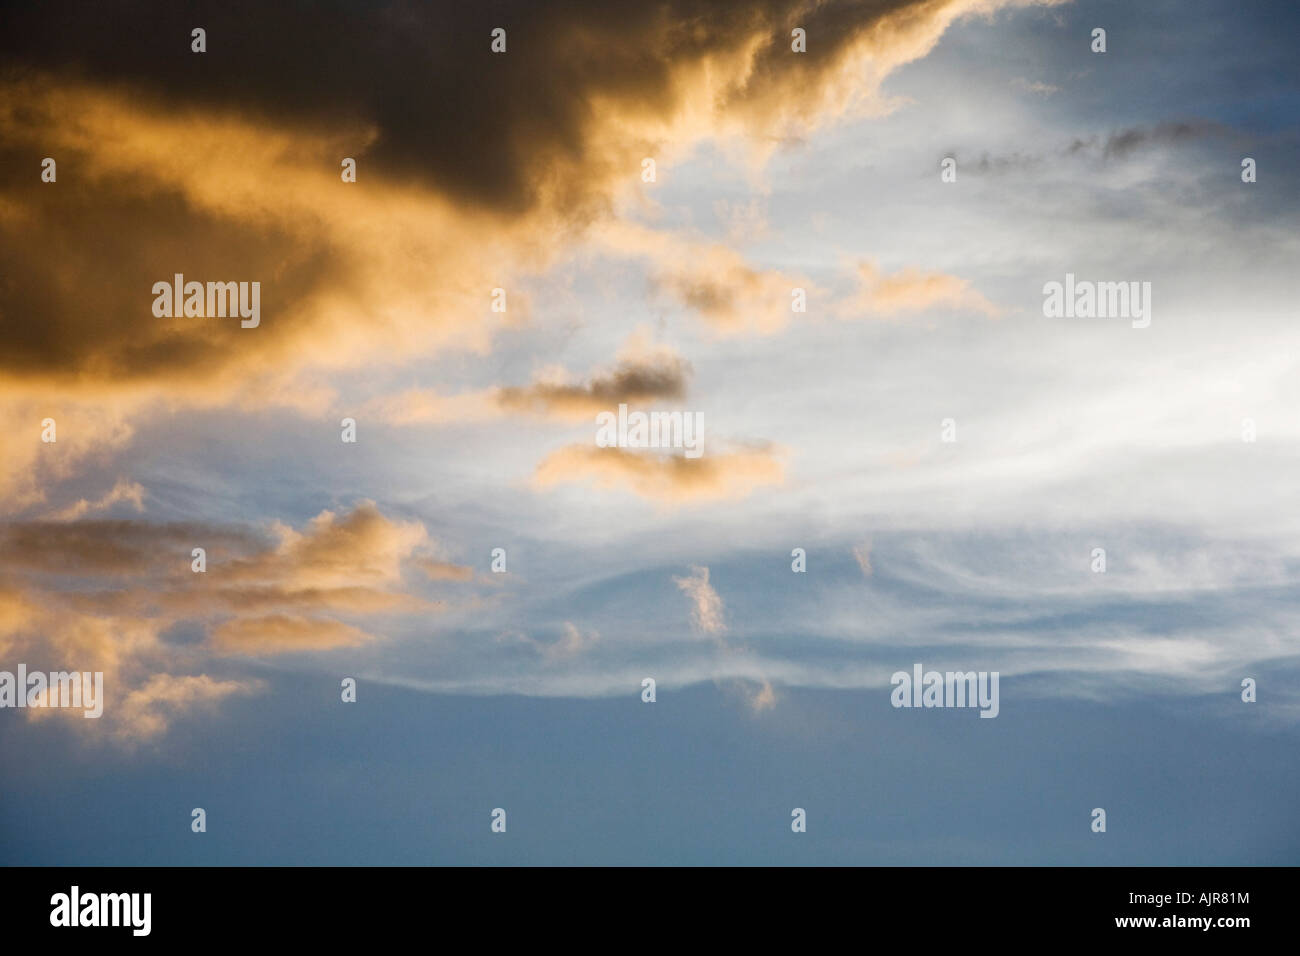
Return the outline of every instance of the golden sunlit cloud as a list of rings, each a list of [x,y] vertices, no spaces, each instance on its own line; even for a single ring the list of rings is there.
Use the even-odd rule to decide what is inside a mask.
[[[793,289],[802,288],[809,295],[815,287],[809,278],[753,267],[738,251],[720,243],[703,241],[672,232],[657,230],[624,221],[610,221],[591,228],[592,246],[604,254],[644,260],[648,264],[651,284],[655,289],[698,314],[715,334],[726,336],[745,334],[771,335],[786,327],[792,316]]]
[[[77,519],[89,513],[104,510],[119,502],[130,502],[138,512],[145,510],[143,502],[145,492],[142,486],[135,482],[119,479],[112,489],[93,502],[83,498],[53,514],[51,519],[68,521]]]
[[[336,620],[279,614],[253,618],[237,618],[218,625],[211,634],[213,645],[224,653],[260,655],[310,650],[324,650],[362,644],[371,641],[374,637],[355,627]]]
[[[566,482],[589,481],[599,488],[628,490],[642,497],[666,503],[705,502],[743,498],[760,487],[781,485],[784,480],[784,465],[772,448],[706,454],[696,459],[653,452],[574,444],[557,449],[537,465],[532,482],[543,488]]]
[[[679,401],[685,398],[691,373],[690,364],[670,348],[648,342],[643,334],[635,333],[623,347],[613,368],[595,372],[587,382],[572,382],[564,369],[549,369],[527,386],[508,386],[443,396],[431,389],[412,389],[370,400],[363,409],[362,415],[391,425],[413,425],[466,424],[522,415],[563,422],[583,420],[624,403],[644,404]]]
[[[882,273],[874,263],[864,262],[858,266],[859,291],[854,296],[836,305],[836,312],[841,318],[872,317],[888,317],[940,307],[980,313],[990,317],[997,317],[1002,312],[971,286],[967,280],[937,272],[926,272],[910,267],[888,275]]]
[[[141,686],[128,692],[114,723],[114,734],[135,743],[162,734],[173,716],[191,712],[205,706],[212,707],[229,697],[251,695],[263,689],[263,682],[252,680],[216,680],[206,674],[188,675],[155,674]]]
[[[443,560],[420,522],[390,520],[367,500],[346,513],[323,511],[300,531],[277,522],[269,528],[274,544],[259,530],[117,520],[18,523],[0,527],[0,651],[21,655],[35,667],[103,672],[109,701],[101,721],[116,734],[126,737],[155,734],[186,707],[254,689],[245,682],[217,681],[204,674],[177,674],[178,668],[200,669],[222,655],[258,656],[331,649],[371,642],[375,635],[339,617],[427,614],[443,604],[407,591],[403,568],[409,564],[439,580],[468,580],[467,570]],[[164,635],[180,626],[195,628],[208,639],[197,645],[174,645]],[[196,571],[195,546],[205,548],[204,570]],[[60,586],[70,575],[82,582],[74,592]]]

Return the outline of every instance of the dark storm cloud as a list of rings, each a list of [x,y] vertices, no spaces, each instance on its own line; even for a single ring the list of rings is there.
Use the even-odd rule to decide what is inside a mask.
[[[672,136],[688,141],[712,133],[719,117],[762,141],[782,133],[793,117],[805,122],[873,83],[844,77],[846,57],[870,52],[874,71],[922,54],[969,0],[812,3],[783,0],[642,4],[505,2],[461,5],[254,2],[109,4],[71,1],[7,7],[0,17],[0,170],[0,245],[7,266],[0,280],[0,318],[6,343],[0,375],[85,381],[205,380],[246,362],[245,375],[292,366],[307,334],[317,351],[339,355],[320,328],[318,294],[330,293],[335,309],[391,335],[387,352],[423,350],[417,331],[394,324],[424,294],[428,330],[465,305],[448,300],[451,285],[479,287],[436,241],[462,255],[504,236],[543,250],[609,206],[614,183],[628,180],[640,160]],[[227,325],[149,321],[150,288],[178,272],[198,281],[262,280],[267,324],[251,337]],[[375,199],[382,186],[399,206],[422,196],[472,223],[437,218],[406,226],[430,247],[413,253],[404,237],[364,236],[358,229],[383,214]],[[339,197],[338,163],[343,156],[359,157],[366,200]],[[376,284],[362,257],[388,265],[419,258],[426,274]],[[789,30],[796,24],[808,31],[809,53],[792,55]],[[45,155],[59,160],[57,187],[36,176]],[[508,30],[508,53],[493,54],[489,34],[496,25]],[[367,309],[399,284],[408,300]],[[206,53],[191,52],[190,31],[206,30]],[[545,221],[522,237],[532,212]]]
[[[539,179],[538,169],[581,163],[585,131],[595,98],[606,97],[632,111],[666,111],[674,104],[674,73],[681,64],[736,50],[763,34],[751,84],[734,92],[740,99],[762,92],[783,78],[812,77],[881,15],[911,5],[907,0],[814,4],[776,0],[676,0],[658,4],[519,0],[463,4],[254,2],[106,4],[87,0],[7,9],[0,20],[0,57],[17,67],[75,73],[97,84],[123,83],[146,89],[174,103],[234,108],[292,121],[362,120],[378,125],[381,137],[369,159],[383,174],[421,180],[457,197],[504,212],[526,210],[549,188],[573,203],[599,200],[592,183]],[[811,37],[807,56],[790,56],[790,28],[802,25]],[[491,53],[489,35],[496,26],[508,30],[508,53]],[[192,54],[189,35],[196,26],[207,30],[207,53]]]
[[[177,272],[196,280],[227,281],[267,275],[266,262],[276,263],[275,282],[262,282],[261,310],[277,316],[309,298],[320,277],[339,265],[337,257],[321,243],[295,240],[274,224],[255,230],[196,209],[173,192],[144,195],[129,186],[82,178],[74,160],[60,162],[57,187],[39,182],[40,153],[0,145],[0,168],[23,170],[25,181],[12,186],[4,197],[18,201],[26,213],[12,232],[0,228],[4,276],[0,290],[0,373],[18,379],[55,370],[115,379],[118,383],[208,375],[256,350],[262,358],[287,346],[291,327],[271,321],[256,335],[237,335],[238,319],[157,319],[152,313],[154,282],[172,280]]]

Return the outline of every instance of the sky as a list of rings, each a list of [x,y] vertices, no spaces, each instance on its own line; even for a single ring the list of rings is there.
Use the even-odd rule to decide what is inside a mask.
[[[0,707],[0,862],[7,864],[342,865],[1293,865],[1300,861],[1300,475],[1299,72],[1294,49],[1300,13],[1289,3],[909,0],[260,4],[14,4],[0,12],[0,412],[0,670],[102,672],[104,710]],[[894,707],[893,674],[922,669],[1000,675],[996,718],[969,707]],[[699,416],[703,451],[601,444],[597,418],[620,408]],[[159,313],[154,287],[184,281],[260,283],[259,319]],[[1149,288],[1144,315],[1049,315],[1045,287],[1068,279]]]

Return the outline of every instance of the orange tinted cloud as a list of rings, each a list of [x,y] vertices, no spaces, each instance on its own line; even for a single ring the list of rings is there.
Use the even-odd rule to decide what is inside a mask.
[[[255,656],[331,649],[373,641],[374,633],[341,618],[369,619],[385,615],[426,613],[440,606],[405,587],[405,566],[444,568],[441,580],[463,579],[454,566],[437,558],[437,548],[420,522],[391,520],[367,500],[347,512],[323,511],[300,530],[278,523],[270,527],[271,542],[261,529],[117,520],[15,523],[0,527],[0,649],[39,668],[104,671],[107,700],[103,722],[114,733],[133,739],[159,733],[173,713],[256,688],[249,682],[218,681],[201,672],[182,675],[178,670],[201,670],[217,655]],[[163,636],[182,624],[208,636],[202,644],[174,645]],[[191,551],[197,546],[207,549],[207,571],[193,572]]]
[[[836,311],[844,318],[864,316],[886,317],[940,307],[981,313],[990,317],[998,316],[1001,311],[970,285],[968,280],[937,272],[926,272],[910,267],[888,275],[883,274],[874,263],[864,262],[858,266],[859,290],[855,296],[839,304]]]
[[[226,653],[258,655],[300,651],[323,650],[362,644],[373,639],[371,635],[355,627],[336,620],[278,614],[259,617],[244,617],[232,619],[217,626],[210,635],[215,647]]]
[[[583,420],[624,403],[646,403],[678,401],[685,397],[691,374],[690,364],[669,347],[649,345],[636,334],[622,350],[614,368],[594,373],[587,382],[571,382],[562,370],[556,370],[524,386],[511,386],[447,395],[428,389],[413,389],[371,400],[361,413],[393,425],[430,424],[466,424],[521,414],[558,421]]]
[[[132,503],[137,511],[144,511],[143,501],[145,492],[142,486],[135,482],[119,479],[112,489],[93,502],[83,498],[58,511],[52,516],[53,520],[75,520],[90,512],[105,510],[114,504],[125,501]]]
[[[532,481],[539,487],[548,487],[559,483],[589,481],[599,488],[627,490],[645,498],[667,503],[703,502],[743,498],[762,486],[780,485],[784,480],[784,465],[771,448],[705,454],[695,459],[644,451],[573,444],[552,452],[536,468]]]
[[[431,558],[415,558],[410,562],[420,569],[432,580],[443,580],[466,581],[473,579],[473,569],[467,566],[459,565]]]
[[[495,391],[495,400],[502,409],[521,411],[562,419],[586,419],[601,411],[615,408],[621,403],[647,403],[679,400],[685,397],[690,373],[690,365],[677,355],[666,354],[639,361],[622,360],[611,372],[596,376],[586,384],[571,384],[560,382],[535,382],[529,386],[504,388]]]
[[[754,267],[738,252],[728,246],[624,222],[610,222],[592,229],[593,243],[603,252],[647,261],[653,288],[697,313],[715,333],[726,336],[742,334],[770,335],[784,328],[792,316],[793,289],[801,288],[810,294],[814,285],[805,277]]]
[[[114,720],[114,733],[119,737],[135,742],[157,736],[165,731],[171,718],[207,706],[214,706],[229,697],[257,693],[263,687],[260,681],[217,680],[205,674],[188,675],[154,674],[143,685],[130,691],[122,702]]]

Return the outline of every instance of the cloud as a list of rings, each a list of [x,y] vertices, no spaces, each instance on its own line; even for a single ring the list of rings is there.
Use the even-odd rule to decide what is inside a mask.
[[[310,521],[302,533],[278,522],[272,527],[280,542],[274,549],[218,569],[223,580],[237,583],[256,582],[259,586],[278,585],[292,589],[308,588],[349,590],[358,587],[379,587],[400,583],[402,562],[427,543],[429,535],[418,521],[394,521],[383,515],[373,501],[364,500],[343,516],[331,510],[323,511]]]
[[[557,638],[547,641],[535,638],[520,630],[513,629],[497,634],[495,638],[496,644],[526,647],[537,655],[552,662],[568,660],[589,652],[601,642],[600,634],[594,629],[584,631],[572,622],[566,620],[559,626],[560,633]]]
[[[857,268],[859,288],[855,295],[837,304],[836,311],[843,319],[864,316],[889,317],[908,312],[914,312],[943,307],[957,310],[978,312],[994,318],[1002,312],[977,291],[971,288],[968,280],[937,272],[926,272],[910,267],[885,276],[873,262],[862,262]]]
[[[491,390],[447,395],[432,389],[412,388],[398,393],[376,397],[365,404],[359,414],[359,421],[372,420],[395,426],[460,424],[477,423],[500,417],[503,411],[495,404]]]
[[[156,385],[172,400],[200,406],[271,394],[305,368],[353,366],[391,354],[416,354],[451,345],[485,348],[493,274],[506,269],[502,251],[487,235],[470,250],[438,230],[454,227],[468,236],[485,228],[435,195],[381,182],[351,190],[338,180],[338,158],[359,152],[375,137],[374,129],[271,127],[234,113],[199,114],[146,103],[118,92],[49,78],[0,84],[0,128],[6,135],[6,158],[23,164],[53,153],[63,161],[58,183],[10,183],[0,198],[9,215],[0,239],[15,271],[0,293],[10,344],[0,359],[0,381],[22,382],[27,392],[58,384],[74,398],[87,393],[142,398]],[[259,281],[262,321],[255,330],[221,318],[159,319],[152,314],[154,284],[179,273],[198,281]],[[415,251],[442,264],[442,281],[430,284],[409,256]],[[430,320],[451,307],[480,321]],[[58,245],[59,257],[40,257],[31,246],[38,241]]]
[[[137,513],[144,510],[143,500],[145,492],[142,486],[135,482],[119,479],[112,489],[100,498],[93,502],[83,498],[51,515],[53,520],[66,521],[77,519],[92,511],[102,511],[119,502],[128,501],[132,503]]]
[[[747,702],[753,711],[760,712],[772,709],[777,701],[777,696],[774,688],[770,681],[765,679],[758,681],[737,681]]]
[[[815,286],[807,277],[754,267],[738,252],[724,244],[699,240],[685,234],[651,229],[630,222],[607,222],[592,229],[592,241],[603,254],[641,259],[648,263],[651,287],[698,314],[713,332],[724,337],[745,334],[771,335],[784,328],[792,316],[793,289],[801,288],[810,293]]]
[[[1159,123],[1153,126],[1125,128],[1108,136],[1101,149],[1103,159],[1123,159],[1140,149],[1153,146],[1170,146],[1197,139],[1222,130],[1220,124],[1202,120]],[[1071,152],[1094,145],[1077,140],[1071,147]]]
[[[873,573],[871,561],[871,545],[869,541],[863,544],[854,546],[852,552],[857,563],[864,577],[871,577]]]
[[[114,731],[118,736],[137,743],[164,733],[172,717],[206,706],[212,706],[229,697],[256,693],[264,686],[258,681],[216,680],[206,674],[177,676],[169,674],[154,674],[144,685],[129,692],[117,713]]]
[[[595,371],[587,382],[572,382],[564,369],[549,369],[527,386],[506,386],[448,395],[429,389],[410,389],[397,394],[377,397],[366,404],[361,415],[394,425],[476,423],[521,415],[562,422],[590,419],[597,413],[617,408],[619,404],[649,404],[680,401],[686,397],[692,371],[689,363],[669,347],[650,343],[642,333],[633,333],[611,369]]]
[[[795,288],[807,288],[809,282],[774,272],[763,272],[750,267],[737,253],[723,246],[706,246],[697,254],[657,268],[652,281],[655,286],[696,312],[720,333],[733,334],[744,332],[771,334],[783,328],[793,311],[791,307]]]
[[[151,420],[199,409],[284,407],[308,414],[347,403],[383,369],[453,350],[482,355],[519,330],[489,308],[490,289],[517,287],[580,250],[641,261],[653,288],[723,334],[771,334],[790,321],[790,288],[812,283],[708,240],[618,222],[647,154],[667,170],[702,143],[716,143],[757,167],[776,148],[841,118],[889,111],[879,85],[894,68],[925,55],[955,19],[1009,5],[988,0],[720,4],[694,0],[624,7],[567,1],[467,8],[462,28],[446,31],[437,11],[404,2],[331,6],[308,24],[292,11],[236,0],[208,11],[209,55],[188,53],[189,11],[150,3],[116,11],[81,2],[0,12],[0,166],[31,172],[0,183],[0,330],[0,413],[19,430],[0,464],[0,497],[7,514],[44,507],[43,517],[0,527],[0,629],[0,640],[52,658],[99,662],[148,716],[237,693],[200,671],[215,657],[354,646],[385,634],[372,617],[422,614],[438,605],[411,585],[473,579],[437,551],[420,523],[387,518],[372,504],[322,513],[304,527],[85,520],[99,509],[144,500],[126,490],[73,498],[57,486],[148,435]],[[678,402],[691,381],[680,358],[628,356],[578,382],[538,378],[529,384],[448,396],[431,389],[380,398],[376,413],[393,421],[460,421],[522,413],[564,421],[621,398]],[[695,460],[569,445],[537,465],[537,486],[582,480],[667,502],[733,500],[786,478],[777,449],[739,447]],[[159,319],[151,314],[152,284],[181,272],[189,279],[261,281],[263,323],[252,331],[224,319]],[[924,297],[893,275],[869,305]],[[510,26],[510,53],[494,57],[485,40],[499,16]],[[58,444],[41,444],[36,423],[49,414],[59,421]],[[789,29],[808,29],[812,53],[791,55]],[[979,303],[942,282],[929,301]],[[39,182],[43,156],[58,158],[58,183]],[[208,548],[208,572],[189,571],[190,548]],[[358,159],[358,183],[340,182],[341,157]],[[198,643],[180,646],[171,631],[196,628]],[[747,236],[761,224],[748,211],[739,218]]]
[[[488,348],[488,292],[511,276],[538,270],[635,186],[642,156],[684,154],[702,140],[738,140],[763,155],[773,137],[802,134],[834,119],[881,109],[876,89],[892,69],[925,55],[955,18],[1008,5],[987,0],[816,4],[778,0],[735,7],[681,0],[648,8],[581,3],[509,3],[510,10],[470,12],[459,30],[446,31],[437,11],[395,2],[368,11],[321,11],[308,29],[296,15],[247,2],[208,11],[212,53],[235,82],[211,84],[183,43],[162,57],[150,37],[190,31],[181,12],[146,5],[110,20],[96,4],[66,2],[62,19],[11,10],[5,58],[15,65],[0,83],[0,131],[5,165],[36,170],[43,155],[63,160],[58,183],[13,178],[0,194],[3,253],[14,268],[0,295],[0,313],[12,317],[0,374],[119,391],[153,381],[198,401],[253,388],[289,395],[280,383],[305,367],[349,367],[451,347]],[[745,304],[769,298],[768,281],[717,247],[702,250],[707,273],[678,260],[658,281],[723,329],[748,321],[766,329],[776,316],[745,318]],[[152,284],[177,272],[205,281],[262,281],[264,324],[254,331],[215,320],[156,320],[150,313]],[[505,55],[492,55],[486,38],[497,18],[509,21],[512,41]],[[816,39],[817,55],[791,55],[788,31],[798,24]],[[128,39],[108,50],[80,37],[98,35],[97,23]],[[361,163],[357,184],[341,183],[338,162],[346,155]],[[314,78],[304,87],[282,82],[286,68]],[[78,30],[50,29],[55,20],[80,24]]]
[[[0,657],[7,658],[17,642],[18,635],[29,625],[36,613],[36,609],[16,590],[0,589]]]
[[[626,489],[644,498],[667,503],[703,502],[744,498],[760,487],[780,485],[784,480],[784,466],[774,449],[767,447],[706,454],[697,459],[612,447],[575,444],[556,449],[537,465],[533,478],[534,485],[544,488],[565,482],[590,481],[602,489]]]
[[[529,386],[501,388],[493,394],[497,405],[505,411],[523,412],[561,419],[584,419],[622,404],[649,404],[660,401],[679,401],[685,397],[690,375],[690,364],[675,354],[667,353],[640,360],[621,360],[614,369],[583,384],[535,382]]]
[[[422,571],[432,580],[470,581],[473,577],[473,568],[431,558],[418,557],[411,559],[411,563]]]
[[[746,659],[750,656],[747,648],[731,644],[726,637],[728,629],[724,602],[710,582],[709,567],[692,565],[688,577],[673,577],[674,584],[690,599],[692,628],[698,633],[710,637],[716,647],[725,657]],[[776,701],[776,694],[771,682],[764,676],[742,676],[716,680],[728,692],[736,694],[756,713],[772,708]],[[746,666],[745,670],[753,672],[753,666]]]
[[[114,734],[150,736],[160,731],[168,713],[179,713],[188,705],[255,690],[255,683],[215,681],[203,673],[177,674],[178,667],[201,671],[216,658],[330,650],[374,641],[373,624],[363,629],[345,618],[376,622],[394,615],[425,615],[443,605],[408,589],[403,569],[409,564],[440,580],[467,580],[458,567],[441,560],[422,523],[389,519],[367,500],[346,512],[323,511],[299,530],[277,522],[266,529],[195,524],[156,524],[133,520],[28,521],[0,525],[0,648],[7,656],[20,654],[32,667],[103,671],[109,696],[103,722]],[[196,546],[207,549],[206,572],[193,572],[191,552]],[[195,631],[203,641],[175,644],[166,636],[181,630]]]
[[[747,203],[733,202],[724,199],[715,201],[713,207],[715,215],[726,228],[727,240],[734,243],[760,240],[768,237],[770,229],[765,202],[755,197]]]
[[[309,650],[313,651],[360,645],[373,639],[372,635],[337,620],[277,614],[254,618],[242,617],[223,622],[212,631],[211,638],[215,647],[223,653],[260,655]]]
[[[692,624],[699,632],[710,635],[722,634],[725,630],[725,608],[721,598],[709,582],[709,568],[701,566],[692,566],[690,575],[684,578],[674,577],[674,581],[692,602]]]
[[[1011,85],[1016,88],[1032,93],[1046,96],[1050,96],[1060,91],[1060,87],[1040,81],[1030,81],[1022,77],[1016,77],[1011,81]]]
[[[1102,135],[1074,136],[1066,146],[1039,153],[1016,152],[1004,155],[991,155],[984,151],[977,161],[958,160],[962,170],[993,174],[1012,173],[1023,176],[1026,170],[1042,168],[1045,163],[1059,164],[1061,159],[1119,161],[1131,159],[1145,150],[1182,145],[1214,136],[1240,136],[1224,125],[1208,120],[1191,119],[1147,125],[1127,127]],[[945,155],[957,155],[957,150],[950,150]]]
[[[582,632],[571,622],[565,621],[562,635],[560,639],[544,648],[546,655],[555,658],[565,658],[574,656],[587,650],[599,641],[599,634],[595,631]]]
[[[751,702],[751,706],[757,711],[767,710],[773,707],[776,702],[776,695],[773,687],[769,681],[763,681],[760,688],[753,696]]]
[[[17,514],[46,504],[52,488],[101,460],[104,456],[127,446],[133,437],[135,429],[123,409],[90,401],[82,402],[52,395],[20,395],[0,383],[0,411],[13,426],[0,459],[0,515]],[[47,443],[42,438],[45,418],[53,418],[55,441]],[[0,312],[0,328],[4,317]]]
[[[316,11],[309,25],[294,11],[246,0],[234,0],[204,11],[210,51],[198,59],[188,49],[191,14],[166,4],[148,4],[110,13],[90,0],[64,0],[51,11],[7,10],[0,54],[22,70],[81,74],[97,86],[131,88],[155,110],[187,108],[201,114],[225,112],[251,116],[273,131],[305,116],[318,123],[337,116],[356,128],[373,130],[370,178],[416,184],[503,218],[562,204],[588,217],[606,201],[610,182],[662,147],[722,133],[777,139],[807,133],[829,119],[884,108],[878,86],[893,69],[924,56],[958,17],[1031,4],[1032,0],[834,0],[759,0],[743,4],[674,0],[649,6],[568,0],[543,5],[517,0],[459,11],[456,30],[447,30],[441,10],[398,0],[374,4],[342,3]],[[796,25],[808,30],[810,53],[792,55],[789,34]],[[508,29],[508,53],[491,53],[488,32],[504,23]],[[228,82],[213,84],[201,66],[218,59]],[[158,47],[158,36],[180,37],[173,47]],[[111,47],[97,40],[108,33],[118,39]],[[447,131],[454,131],[458,144],[448,149]],[[285,73],[311,82],[284,83]]]
[[[133,578],[159,581],[182,570],[188,575],[191,548],[202,542],[212,557],[266,546],[261,537],[253,529],[182,522],[152,523],[139,520],[94,518],[74,522],[16,521],[0,525],[0,578],[14,576],[55,581],[61,576],[90,577],[113,583],[118,590],[122,581]]]

